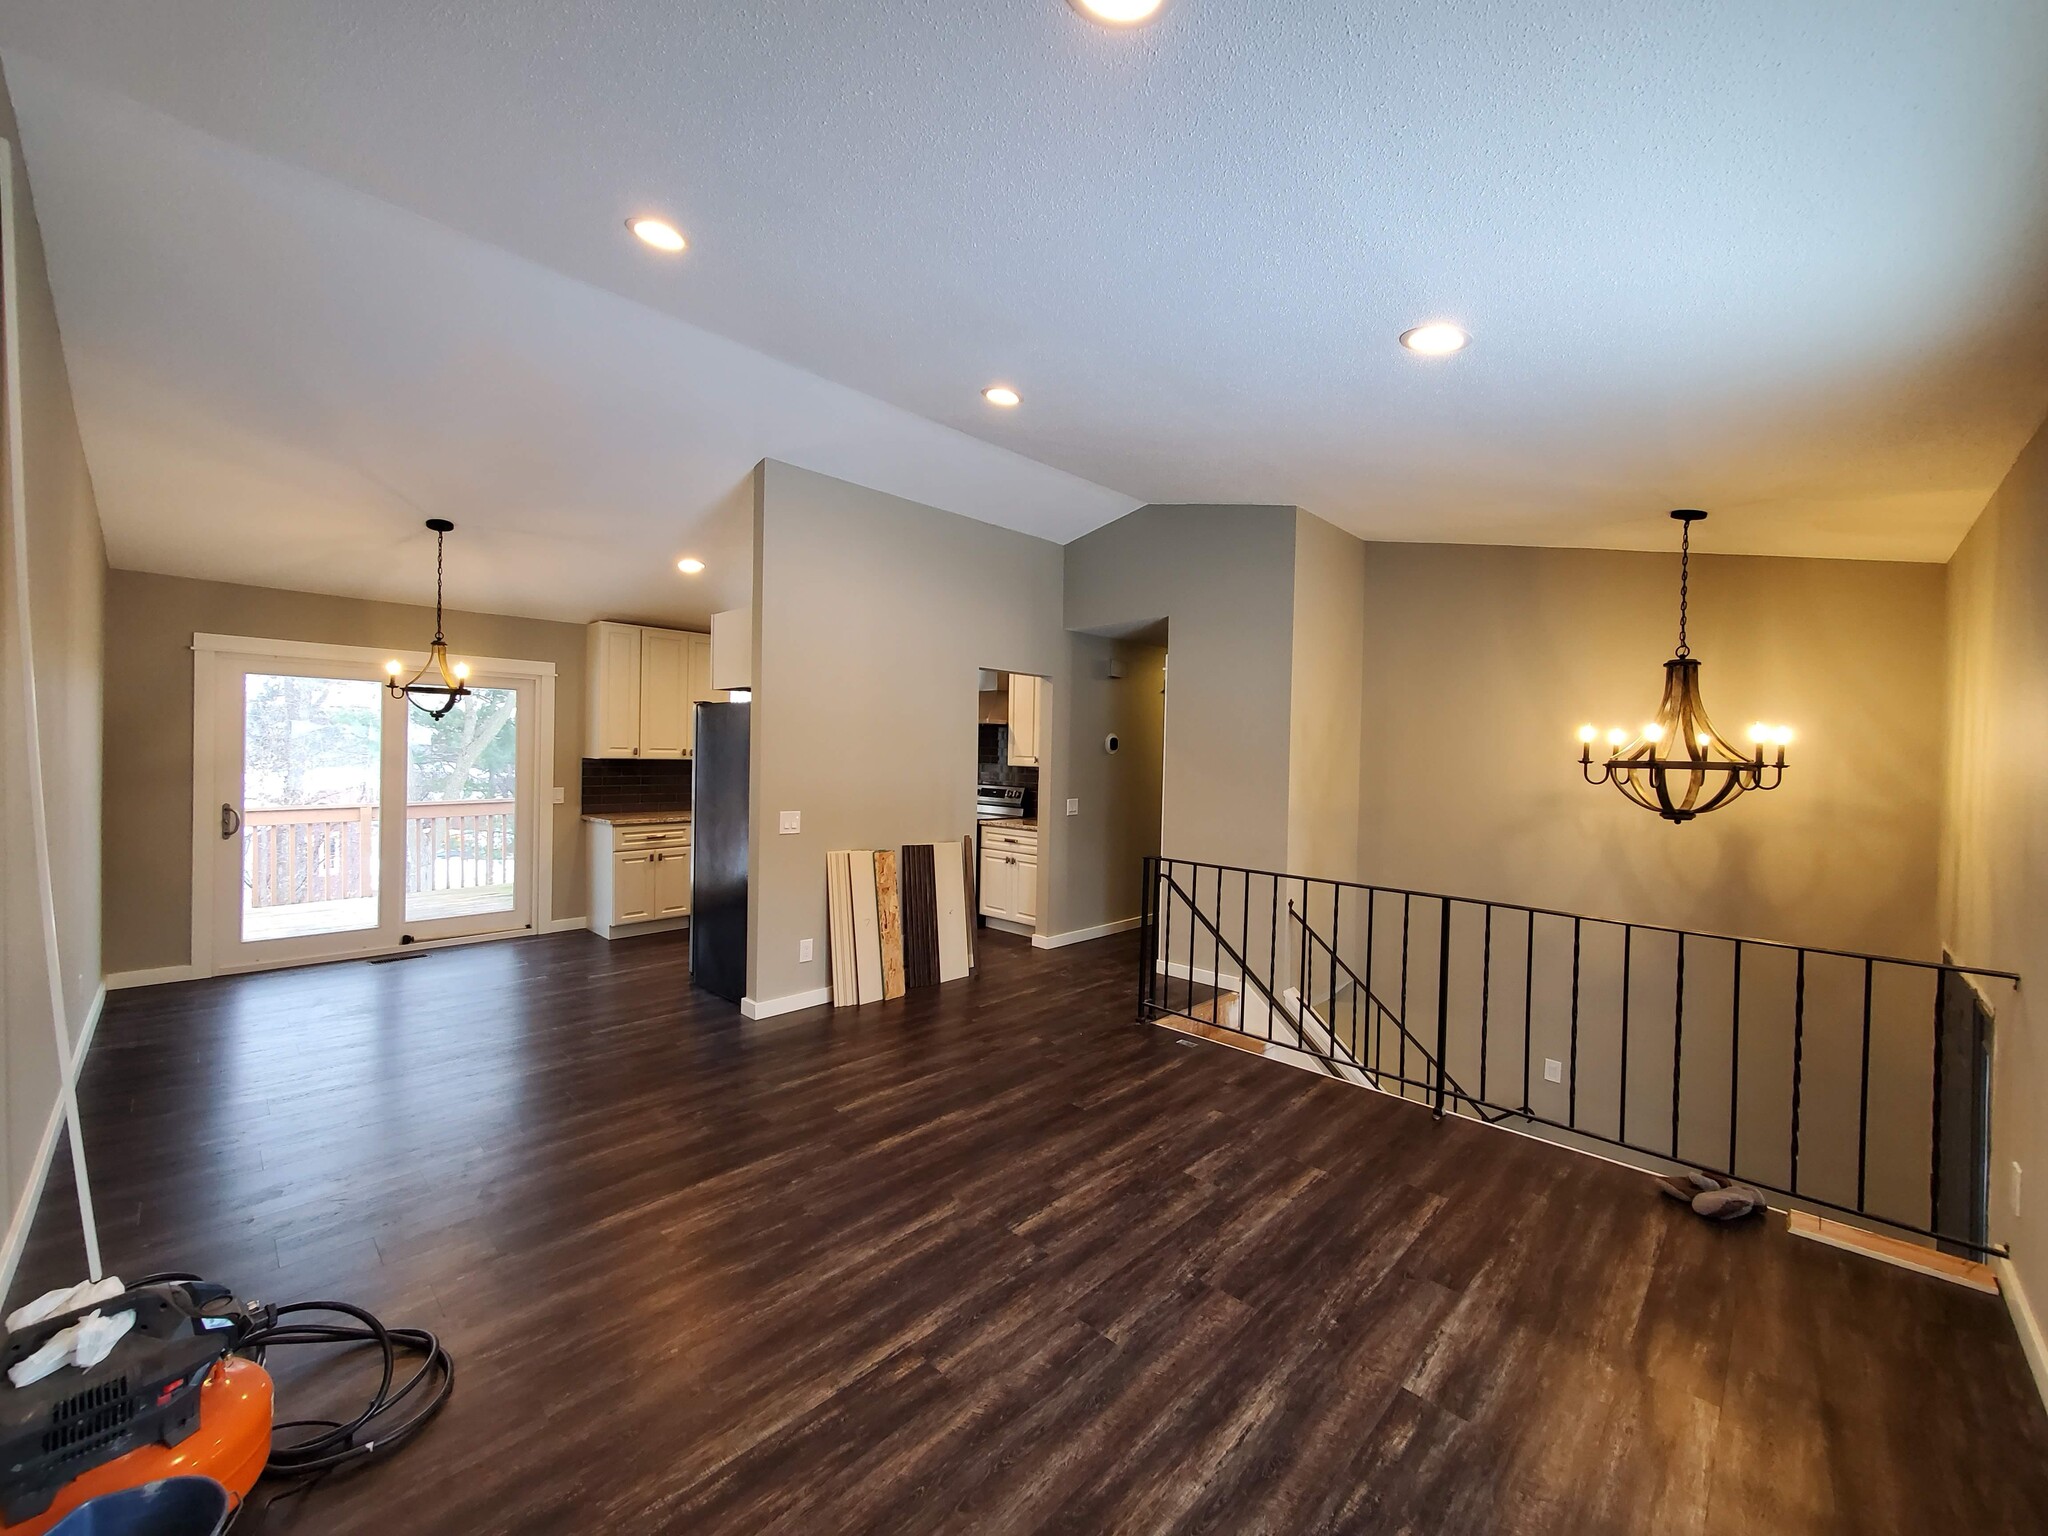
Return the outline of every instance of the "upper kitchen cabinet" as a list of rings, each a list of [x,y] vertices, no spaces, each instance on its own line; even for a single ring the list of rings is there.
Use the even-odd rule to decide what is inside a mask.
[[[1009,675],[1009,697],[1008,720],[1009,741],[1008,760],[1011,766],[1039,766],[1042,747],[1042,717],[1043,678],[1014,672]]]
[[[710,649],[712,686],[720,692],[751,690],[753,686],[752,667],[752,608],[742,608],[714,614],[711,620]]]
[[[708,635],[603,621],[589,625],[587,646],[588,702],[585,755],[599,758],[686,759],[693,755],[694,703],[715,699],[710,684],[710,648]]]

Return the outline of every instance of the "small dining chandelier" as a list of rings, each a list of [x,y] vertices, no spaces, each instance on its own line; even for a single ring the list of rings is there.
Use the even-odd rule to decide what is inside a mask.
[[[394,697],[408,700],[434,720],[440,720],[473,691],[465,683],[470,671],[466,663],[449,661],[443,629],[442,602],[443,551],[446,533],[454,530],[453,522],[440,518],[427,519],[425,526],[436,534],[436,630],[426,663],[409,681],[400,682],[404,664],[395,659],[386,662],[387,688]],[[431,683],[422,681],[432,671],[441,680]],[[437,708],[429,700],[441,700]]]
[[[1687,637],[1690,527],[1708,516],[1703,510],[1680,509],[1669,514],[1683,525],[1678,640],[1673,658],[1665,663],[1664,693],[1655,718],[1632,738],[1622,728],[1607,732],[1608,756],[1596,765],[1591,750],[1600,733],[1590,723],[1580,729],[1582,776],[1591,784],[1612,783],[1632,802],[1678,824],[1727,804],[1746,790],[1772,790],[1781,783],[1792,730],[1759,722],[1749,728],[1752,753],[1741,752],[1713,729],[1700,698],[1700,661],[1691,655]],[[1775,748],[1775,756],[1767,762],[1766,748]]]

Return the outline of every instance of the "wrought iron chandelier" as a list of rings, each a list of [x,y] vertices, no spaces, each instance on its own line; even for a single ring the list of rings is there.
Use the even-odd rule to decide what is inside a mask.
[[[471,690],[465,681],[470,671],[466,663],[449,661],[443,629],[442,596],[444,536],[454,528],[452,521],[431,517],[424,525],[436,534],[436,630],[426,663],[409,681],[400,682],[404,664],[395,659],[387,662],[388,690],[395,697],[408,700],[434,719],[443,719]],[[430,672],[438,674],[439,682],[423,682]],[[440,699],[439,708],[426,701]]]
[[[1757,722],[1748,730],[1753,752],[1742,753],[1712,727],[1700,698],[1700,661],[1691,655],[1687,634],[1690,526],[1707,518],[1704,510],[1680,509],[1669,514],[1682,525],[1681,573],[1678,642],[1673,658],[1665,663],[1664,693],[1655,718],[1632,738],[1622,728],[1607,732],[1608,756],[1596,765],[1591,750],[1600,733],[1590,723],[1580,729],[1582,775],[1590,784],[1614,784],[1628,800],[1678,824],[1726,805],[1747,790],[1774,790],[1782,781],[1791,729]],[[1767,748],[1775,748],[1775,756],[1767,761]]]

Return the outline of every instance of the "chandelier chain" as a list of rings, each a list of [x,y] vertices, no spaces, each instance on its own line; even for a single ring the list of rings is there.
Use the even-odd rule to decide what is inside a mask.
[[[1689,657],[1690,652],[1687,636],[1687,625],[1689,590],[1689,563],[1690,521],[1682,523],[1681,588],[1678,641],[1675,655],[1679,658]]]
[[[443,631],[443,564],[445,544],[445,533],[437,529],[436,610],[436,644],[446,643]]]

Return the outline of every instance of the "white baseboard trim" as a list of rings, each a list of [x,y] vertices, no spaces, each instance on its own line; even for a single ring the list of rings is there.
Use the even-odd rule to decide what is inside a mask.
[[[197,979],[204,974],[197,966],[184,964],[108,974],[104,985],[109,992]]]
[[[1193,966],[1188,963],[1160,960],[1155,963],[1156,972],[1175,978],[1223,988],[1237,988],[1243,979],[1235,972],[1220,972],[1214,968]]]
[[[538,931],[544,934],[549,934],[579,929],[588,930],[591,926],[588,916],[574,916],[576,917],[550,919],[542,924]]]
[[[1036,942],[1037,935],[1035,928],[1031,925],[991,916],[984,916],[979,920],[990,929],[1015,936],[1029,938]]]
[[[30,1177],[11,1215],[0,1251],[0,1297],[10,1289],[43,1195],[59,1138],[64,1131],[63,1092],[55,1096],[35,1153]],[[96,991],[72,1050],[71,1084],[74,1090],[96,1033],[106,1000],[109,985],[103,983]]]
[[[2009,1258],[1997,1258],[1992,1262],[2017,1332],[2036,1387],[2044,1402],[2048,1404],[2048,1337],[2044,1337],[2040,1322],[2031,1305],[2016,1269]]]
[[[1032,938],[1033,948],[1052,949],[1131,931],[1140,925],[1141,918],[1135,916],[1087,928],[1051,935],[1034,934]]]
[[[740,1004],[743,1016],[751,1020],[765,1019],[826,1004],[831,1001],[831,990],[828,986],[809,991],[761,1001],[748,997],[743,997]]]

